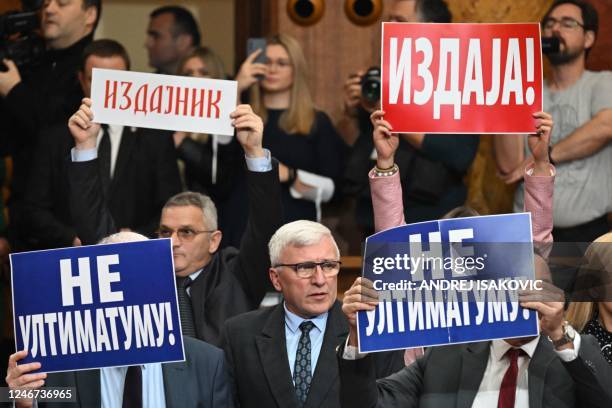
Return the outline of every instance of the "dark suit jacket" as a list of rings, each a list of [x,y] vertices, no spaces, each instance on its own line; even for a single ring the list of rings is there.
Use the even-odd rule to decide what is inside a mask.
[[[191,297],[195,321],[197,337],[214,345],[219,345],[222,325],[228,318],[257,308],[270,285],[268,270],[270,264],[267,245],[272,235],[280,226],[282,216],[277,162],[273,162],[273,170],[266,172],[247,172],[249,219],[239,250],[229,247],[217,252],[209,263],[191,286]],[[97,159],[92,161],[71,163],[70,179],[71,187],[71,208],[79,236],[90,242],[96,242],[101,238],[115,232],[113,219],[101,200],[99,187],[100,181],[97,175]]]
[[[449,407],[468,408],[472,406],[487,365],[490,349],[489,341],[457,345],[429,348],[424,356],[405,369],[377,382],[373,373],[372,356],[350,361],[342,359],[343,347],[338,350],[342,406],[354,408],[364,407],[407,408]],[[582,335],[578,359],[565,364],[556,355],[549,341],[541,337],[528,369],[529,408],[588,407],[612,407],[610,380],[612,369],[603,358],[594,338]]]
[[[185,358],[184,362],[162,364],[165,399],[167,407],[203,407],[218,408],[231,407],[231,397],[228,386],[223,352],[219,349],[196,339],[184,337]],[[78,371],[49,374],[45,385],[49,387],[76,387],[76,402],[54,403],[40,403],[39,406],[53,408],[92,408],[101,406],[101,395],[100,374],[99,370]]]
[[[148,236],[152,235],[158,226],[158,222],[161,209],[168,198],[179,192],[181,187],[173,141],[170,133],[164,131],[124,127],[115,166],[113,178],[106,198],[109,210],[118,228],[126,227]],[[68,176],[70,161],[70,151],[74,143],[67,126],[63,124],[52,128],[41,135],[38,147],[33,160],[28,189],[26,195],[26,206],[29,216],[24,218],[22,230],[27,234],[30,246],[34,248],[48,248],[70,246],[77,235],[70,209]],[[92,242],[85,241],[80,237],[84,244]]]
[[[285,323],[285,314],[283,304],[270,308],[266,308],[241,315],[231,319],[225,324],[222,343],[228,363],[231,381],[235,387],[236,400],[242,408],[249,407],[259,408],[264,407],[298,407],[286,350]],[[338,368],[335,355],[336,348],[346,337],[349,328],[348,323],[342,313],[340,302],[336,302],[329,313],[320,354],[316,366],[305,408],[340,407]],[[402,352],[380,353],[375,356],[375,376],[384,377],[399,370],[405,365]]]

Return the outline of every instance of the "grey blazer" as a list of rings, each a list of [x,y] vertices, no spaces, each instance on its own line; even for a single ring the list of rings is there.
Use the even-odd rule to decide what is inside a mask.
[[[377,381],[373,375],[371,356],[356,360],[346,360],[342,358],[343,346],[338,350],[341,403],[343,407],[428,408],[447,407],[468,408],[472,406],[486,368],[490,350],[489,341],[449,346],[429,348],[424,356],[411,365],[384,379]],[[612,407],[612,369],[603,358],[594,337],[582,335],[578,359],[565,364],[557,356],[548,340],[541,337],[529,366],[529,408]]]
[[[184,336],[185,362],[162,364],[165,398],[167,407],[218,407],[223,408],[232,406],[227,380],[223,352],[219,349],[202,341]],[[39,407],[76,408],[86,408],[101,407],[100,374],[99,370],[78,371],[49,374],[45,386],[54,387],[76,387],[77,403],[72,402],[58,403],[40,403]]]

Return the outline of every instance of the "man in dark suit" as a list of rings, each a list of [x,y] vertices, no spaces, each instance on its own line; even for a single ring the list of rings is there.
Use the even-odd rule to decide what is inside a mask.
[[[43,386],[52,387],[71,387],[76,389],[73,402],[69,402],[37,403],[42,407],[110,407],[121,406],[133,408],[144,407],[228,407],[232,406],[227,380],[224,358],[222,350],[199,340],[183,336],[185,355],[185,362],[157,363],[126,367],[108,367],[100,369],[54,373],[48,374],[44,373],[28,374],[34,370],[40,369],[40,363],[16,364],[27,355],[27,350],[20,351],[11,355],[9,359],[6,380],[11,389],[36,389]],[[147,240],[143,235],[128,232],[119,232],[104,239],[101,243],[115,243]],[[33,407],[33,400],[16,400],[16,407]]]
[[[335,350],[348,333],[348,324],[341,312],[341,307],[337,299],[337,275],[340,269],[339,250],[329,230],[321,224],[310,221],[300,220],[282,226],[272,237],[269,244],[271,267],[269,271],[270,278],[276,290],[283,293],[284,302],[274,307],[261,309],[232,318],[225,324],[223,334],[223,345],[236,394],[235,398],[241,407],[339,407],[339,381]],[[403,368],[403,352],[380,353],[376,358],[376,374],[383,377]]]
[[[223,233],[217,229],[217,218],[215,206],[209,198],[198,193],[188,192],[179,194],[169,199],[162,210],[158,236],[172,238],[173,254],[183,333],[198,338],[214,345],[219,345],[221,326],[228,318],[258,308],[269,285],[266,273],[268,269],[267,243],[281,222],[280,186],[277,165],[273,162],[269,151],[262,148],[263,121],[253,113],[249,105],[239,105],[231,115],[236,129],[236,137],[244,150],[247,167],[247,179],[249,203],[249,221],[241,243],[240,251],[231,247],[218,250]],[[71,208],[78,234],[84,242],[94,242],[116,230],[114,221],[102,198],[95,151],[95,134],[100,126],[92,122],[91,101],[85,98],[83,105],[70,119],[69,126],[75,142],[70,172]],[[79,156],[87,156],[92,152],[93,160],[80,161]]]
[[[362,355],[357,352],[356,311],[376,308],[377,296],[371,281],[360,277],[345,294],[343,310],[351,324],[349,337],[338,351],[342,405],[349,407],[482,407],[497,406],[501,408],[512,407],[612,407],[612,392],[609,385],[612,378],[612,369],[604,359],[594,338],[576,333],[563,319],[563,302],[546,300],[551,298],[537,291],[520,295],[521,306],[537,310],[539,314],[541,335],[536,337],[498,340],[429,348],[423,357],[401,371],[376,382],[371,354]]]
[[[105,161],[99,162],[101,175],[105,182],[103,189],[106,202],[118,228],[137,231],[150,237],[154,235],[159,219],[159,212],[167,199],[180,191],[180,182],[171,132],[111,125],[100,130],[97,136],[98,151],[101,157],[104,153]],[[26,195],[26,206],[29,216],[24,221],[23,231],[27,231],[30,248],[40,249],[78,245],[81,241],[76,232],[70,210],[68,176],[70,150],[75,144],[66,125],[61,124],[43,131],[32,165],[29,185]],[[92,68],[129,69],[129,60],[125,49],[114,40],[96,40],[85,48],[80,71],[78,76],[85,95],[90,93]]]

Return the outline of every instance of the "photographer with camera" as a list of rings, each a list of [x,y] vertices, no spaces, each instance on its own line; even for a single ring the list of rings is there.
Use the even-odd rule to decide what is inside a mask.
[[[19,248],[20,235],[19,230],[20,220],[22,216],[22,200],[25,194],[26,186],[33,148],[36,144],[38,135],[46,126],[60,122],[65,122],[79,105],[83,94],[78,81],[77,74],[80,58],[84,49],[92,40],[94,31],[99,19],[101,8],[101,0],[44,0],[33,6],[28,2],[29,7],[41,9],[41,32],[46,45],[46,50],[38,61],[26,61],[12,60],[4,57],[0,66],[0,150],[3,155],[12,155],[14,164],[13,179],[9,207],[11,219],[11,232],[14,243]],[[13,53],[17,55],[28,54],[27,50]]]
[[[401,176],[406,223],[438,219],[454,208],[463,205],[467,197],[467,188],[463,182],[463,178],[471,164],[477,152],[479,141],[479,135],[447,135],[401,134],[399,147],[396,156],[396,161],[402,169],[407,169]],[[367,174],[374,164],[376,156],[371,136],[373,130],[369,118],[370,113],[380,108],[380,68],[374,67],[349,76],[344,86],[344,107],[343,116],[337,125],[337,129],[347,144],[352,146],[345,173],[345,192],[356,197],[356,219],[365,236],[374,232],[372,209]],[[451,23],[451,14],[444,0],[395,0],[390,5],[387,21],[396,22],[422,22]]]

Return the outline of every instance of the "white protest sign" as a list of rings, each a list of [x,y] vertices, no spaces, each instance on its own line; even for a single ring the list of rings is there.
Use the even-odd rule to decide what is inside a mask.
[[[226,135],[233,135],[234,131],[229,114],[235,110],[237,99],[237,81],[220,80],[103,69],[94,68],[93,73],[91,91],[92,107],[95,122],[138,127]]]

